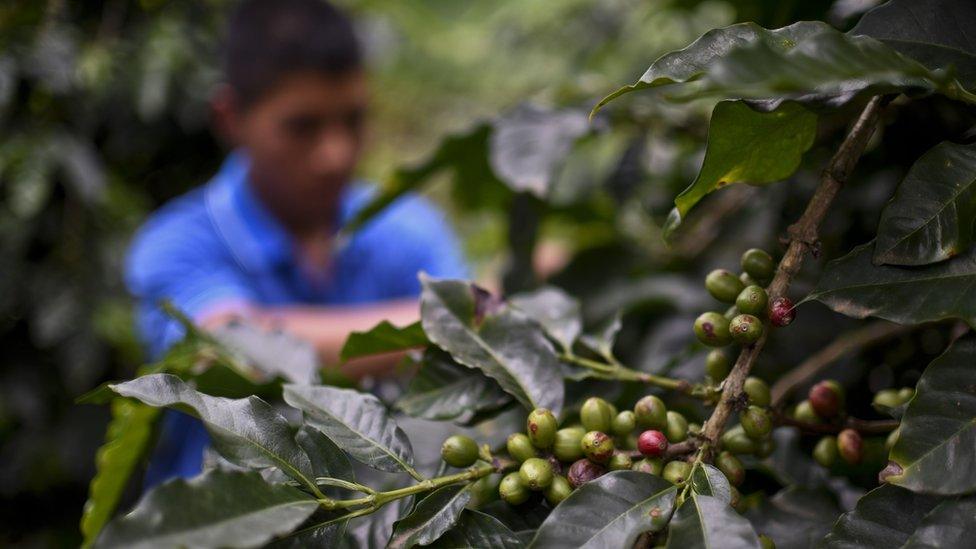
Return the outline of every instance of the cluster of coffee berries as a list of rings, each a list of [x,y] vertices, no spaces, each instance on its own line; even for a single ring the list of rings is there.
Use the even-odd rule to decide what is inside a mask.
[[[824,424],[843,416],[845,404],[845,393],[843,388],[837,381],[828,379],[818,382],[810,388],[807,399],[797,403],[792,416],[798,421],[810,424]],[[854,465],[859,464],[863,457],[863,441],[860,434],[852,429],[844,429],[835,436],[823,436],[816,444],[813,451],[813,457],[821,466],[828,467],[833,465],[839,457],[849,464]]]
[[[744,477],[744,468],[737,455],[753,455],[759,458],[764,458],[770,455],[776,447],[771,437],[773,426],[773,420],[768,408],[771,402],[771,396],[768,384],[757,377],[748,377],[744,383],[743,389],[748,401],[748,406],[739,413],[739,423],[723,433],[720,440],[722,450],[715,459],[715,466],[724,473],[733,486],[740,484]]]
[[[742,274],[738,275],[723,269],[714,270],[706,276],[705,286],[710,295],[719,301],[732,305],[725,313],[712,311],[701,314],[695,321],[694,331],[698,339],[707,346],[722,347],[734,342],[743,345],[750,345],[760,338],[764,331],[763,319],[767,317],[773,326],[785,326],[793,321],[795,314],[793,305],[788,298],[777,298],[771,302],[764,288],[772,279],[775,269],[773,258],[765,251],[758,249],[749,249],[741,257]]]

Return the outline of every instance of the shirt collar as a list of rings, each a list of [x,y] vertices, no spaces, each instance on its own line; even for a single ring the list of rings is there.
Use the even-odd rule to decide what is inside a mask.
[[[248,181],[249,162],[245,154],[238,151],[229,155],[219,171],[207,186],[206,195],[207,209],[215,226],[238,262],[246,269],[254,271],[268,270],[294,262],[294,249],[293,240],[286,230],[254,193]],[[342,191],[339,199],[338,224],[341,228],[372,194],[369,186],[349,183]]]

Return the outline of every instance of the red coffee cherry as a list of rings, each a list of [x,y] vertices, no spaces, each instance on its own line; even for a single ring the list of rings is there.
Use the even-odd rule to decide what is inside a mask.
[[[650,457],[658,457],[664,454],[668,447],[668,440],[664,434],[660,431],[654,430],[646,430],[639,435],[638,442],[638,449],[641,454]]]
[[[780,297],[773,300],[770,304],[768,314],[770,321],[774,326],[783,327],[792,323],[795,318],[795,309],[794,305],[790,299],[785,297]]]

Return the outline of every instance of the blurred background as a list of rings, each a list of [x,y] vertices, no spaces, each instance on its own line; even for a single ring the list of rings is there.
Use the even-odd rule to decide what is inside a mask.
[[[230,0],[7,1],[0,8],[0,445],[0,546],[74,546],[79,542],[78,521],[109,412],[105,408],[73,405],[74,398],[105,380],[131,377],[144,359],[132,329],[130,303],[120,282],[121,264],[131,233],[152,209],[210,178],[225,154],[209,130],[208,97],[219,76],[217,51]],[[361,176],[383,183],[396,168],[426,159],[446,135],[469,132],[480,123],[517,113],[522,102],[585,113],[601,96],[637,78],[661,53],[684,46],[708,29],[750,19],[771,28],[802,19],[821,19],[844,29],[875,1],[680,0],[346,0],[337,2],[355,15],[369,56],[374,94],[369,152]],[[699,227],[689,241],[664,250],[659,229],[675,193],[692,180],[701,162],[710,104],[662,105],[636,98],[610,110],[593,126],[601,138],[576,140],[581,164],[551,185],[544,216],[536,198],[493,199],[471,188],[483,182],[461,166],[423,185],[423,190],[449,210],[481,279],[506,278],[506,290],[525,286],[515,268],[539,244],[553,244],[572,258],[572,270],[556,264],[553,282],[583,296],[588,320],[604,319],[622,306],[633,315],[658,309],[640,308],[667,293],[672,300],[703,293],[659,274],[686,268],[709,249],[717,227]],[[726,258],[736,257],[747,244],[774,246],[780,213],[769,214],[771,203],[791,219],[801,203],[791,199],[808,191],[825,153],[814,151],[797,184],[753,199],[747,190],[735,191],[747,225],[727,231],[739,239]],[[688,336],[686,316],[650,333],[647,322],[627,322],[622,353],[640,367],[652,368],[672,332]],[[890,159],[873,159],[878,191],[867,190],[841,223],[873,229],[879,202],[887,197],[901,169]],[[920,151],[927,147],[921,127],[955,117],[934,100],[921,102],[902,130]],[[723,216],[728,202],[704,201]],[[712,267],[725,252],[719,249],[703,264]],[[691,314],[693,301],[671,306]]]

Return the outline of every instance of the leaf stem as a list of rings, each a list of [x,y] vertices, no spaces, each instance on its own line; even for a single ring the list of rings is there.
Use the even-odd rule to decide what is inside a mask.
[[[611,357],[610,362],[601,362],[576,355],[570,352],[565,352],[559,355],[563,361],[592,370],[601,377],[608,379],[614,379],[622,381],[634,381],[681,392],[687,394],[695,394],[702,391],[702,387],[696,386],[685,380],[671,378],[642,372],[628,368]]]
[[[833,156],[827,167],[823,172],[820,183],[799,220],[788,228],[788,248],[780,262],[773,280],[768,289],[770,301],[786,296],[793,278],[799,271],[807,252],[819,253],[818,233],[820,225],[842,185],[846,182],[863,152],[878,123],[885,99],[876,95],[867,104]],[[765,344],[770,330],[769,325],[757,342],[742,349],[732,370],[724,382],[722,396],[703,428],[702,434],[708,446],[704,446],[706,455],[711,453],[706,449],[714,446],[734,409],[744,406],[743,385]]]

